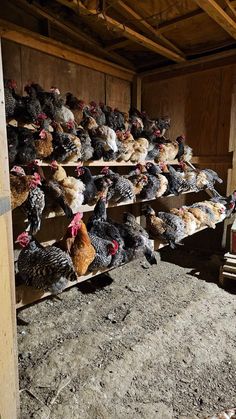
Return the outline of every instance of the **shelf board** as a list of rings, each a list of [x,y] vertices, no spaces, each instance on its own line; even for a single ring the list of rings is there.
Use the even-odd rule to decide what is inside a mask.
[[[16,287],[16,309],[20,309],[27,305],[37,302],[47,297],[53,295],[49,292],[45,292],[26,285],[20,285]],[[69,284],[65,288],[65,290],[70,288],[80,283],[104,273],[111,271],[111,270],[115,268],[106,268],[108,269],[100,270],[96,271],[83,276],[78,277],[78,280],[67,283]],[[164,243],[160,240],[152,240],[152,245],[154,250],[157,251],[168,245],[167,243]],[[205,226],[197,230],[193,235],[194,235],[210,227]],[[185,236],[184,239],[189,237],[191,236]]]
[[[140,204],[142,203],[155,201],[159,199],[169,198],[177,196],[179,197],[179,196],[192,193],[198,193],[195,191],[190,190],[190,191],[183,192],[178,195],[171,194],[169,195],[165,195],[158,198],[146,199],[140,200],[142,199],[136,199],[138,200],[133,199],[125,201],[119,203],[115,203],[109,202],[106,204],[106,208],[112,208],[120,206],[124,206],[136,204]],[[53,212],[46,213],[44,217],[43,218],[45,219],[54,218],[62,216],[66,216],[65,215],[63,211],[56,212],[52,211]],[[80,210],[80,212],[84,213],[93,211],[95,207],[95,205],[81,205]],[[18,207],[12,212],[13,216],[13,217],[18,218],[23,214]],[[25,218],[24,222],[28,222],[27,218],[26,220]]]

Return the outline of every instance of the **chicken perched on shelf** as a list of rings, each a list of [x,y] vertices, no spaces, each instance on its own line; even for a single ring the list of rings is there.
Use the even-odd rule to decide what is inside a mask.
[[[129,175],[127,175],[127,177],[131,182],[132,183],[134,188],[133,187],[134,194],[135,196],[140,195],[141,192],[148,182],[148,177],[147,175],[140,172],[138,168],[137,169],[137,173]]]
[[[19,144],[18,133],[18,129],[15,127],[10,126],[12,125],[7,125],[7,133],[8,151],[9,163],[11,164],[15,163],[16,158],[18,151]]]
[[[147,226],[147,230],[151,236],[155,239],[161,239],[168,242],[170,244],[171,248],[175,248],[176,244],[184,238],[185,234],[185,225],[183,220],[179,217],[177,215],[164,212],[158,212],[157,215],[153,209],[149,206],[148,206],[145,213],[146,217]]]
[[[129,161],[134,152],[134,148],[135,142],[133,135],[128,131],[117,131],[116,133],[118,141],[118,161],[125,161],[125,162]]]
[[[155,194],[156,198],[163,196],[165,194],[167,194],[169,186],[168,180],[166,176],[161,172],[160,166],[151,162],[147,162],[146,165],[147,173],[148,171],[149,175],[155,176],[159,181],[159,187]]]
[[[90,105],[84,108],[84,115],[87,116],[92,116],[95,120],[98,125],[105,125],[106,123],[106,117],[100,106],[96,103],[96,102],[92,101],[88,104]]]
[[[194,234],[201,225],[191,212],[190,212],[183,207],[178,209],[176,208],[171,209],[170,212],[171,213],[179,217],[184,221],[185,225],[185,234],[188,236]]]
[[[207,189],[211,190],[212,192],[217,194],[214,187],[215,183],[217,182],[221,184],[223,181],[214,170],[210,169],[202,169],[204,170],[197,171],[196,184],[196,188],[197,186],[198,190]]]
[[[77,277],[73,265],[72,261],[69,255],[60,249],[53,246],[48,246],[44,247],[32,236],[28,232],[24,232],[18,236],[16,242],[20,244],[23,248],[19,254],[18,265],[19,273],[25,284],[44,291],[49,291],[53,294],[57,294],[63,291],[69,281],[76,281]]]
[[[83,203],[84,204],[92,205],[96,202],[98,190],[97,189],[94,178],[91,173],[88,167],[77,166],[76,171],[79,178],[83,183],[85,186],[83,193],[84,198]]]
[[[140,138],[142,135],[142,131],[143,133],[144,126],[143,122],[141,118],[135,115],[131,115],[129,121],[130,125],[130,129],[131,133],[135,139],[138,138]]]
[[[66,233],[65,237],[57,243],[57,246],[70,254],[75,270],[78,276],[85,275],[87,271],[89,266],[95,258],[96,254],[95,250],[91,243],[87,230],[86,226],[82,219],[83,213],[77,213],[69,225]]]
[[[162,170],[163,175],[165,176],[168,182],[168,187],[166,193],[167,194],[171,194],[178,195],[182,192],[188,191],[189,189],[189,184],[185,180],[181,173],[174,169],[174,167],[170,165],[168,165],[164,163],[160,163],[160,166]]]
[[[223,204],[225,208],[225,215],[226,217],[230,217],[232,214],[236,212],[236,191],[235,189],[228,197],[224,197],[220,196],[221,197],[215,197],[211,199],[211,202],[214,202]]]
[[[79,126],[84,117],[83,112],[83,110],[85,106],[85,102],[82,100],[80,100],[75,96],[71,93],[69,91],[66,95],[66,105],[72,112],[74,116],[74,119]]]
[[[4,81],[4,86],[5,106],[5,108],[6,118],[9,119],[14,117],[16,105],[17,103],[16,99],[14,96],[14,91],[17,85],[15,80],[9,79]]]
[[[94,150],[91,143],[91,139],[87,131],[81,127],[76,131],[81,143],[81,161],[89,161],[93,156]]]
[[[134,215],[130,213],[124,213],[123,218],[123,224],[116,224],[122,237],[124,241],[125,249],[128,259],[130,260],[141,255],[144,255],[149,263],[152,265],[157,263],[155,255],[152,249],[151,240],[150,242],[148,234],[146,231],[141,225],[137,223]]]
[[[214,229],[215,227],[215,216],[213,210],[206,206],[196,203],[191,206],[187,207],[182,207],[191,213],[192,213],[198,222],[198,228],[207,226]]]
[[[208,201],[198,202],[199,205],[203,205],[206,206],[212,210],[214,214],[216,223],[221,222],[225,219],[226,215],[226,208],[224,204],[219,202],[214,202],[210,200],[211,201]]]
[[[130,157],[130,161],[134,163],[142,161],[145,161],[145,159],[148,153],[148,146],[149,144],[147,139],[145,138],[140,138],[136,139],[133,145],[133,148],[134,150]]]
[[[81,180],[76,178],[72,176],[68,176],[65,170],[57,161],[53,161],[51,164],[52,171],[51,176],[51,180],[57,182],[63,190],[65,195],[66,200],[71,209],[73,213],[79,212],[80,208],[84,201],[84,197],[85,185]]]
[[[11,170],[10,177],[11,202],[12,210],[22,205],[27,199],[29,195],[29,190],[34,188],[41,184],[41,179],[37,172],[32,175],[26,175],[24,169],[18,166],[14,166]]]
[[[69,134],[54,131],[52,134],[53,138],[53,143],[52,141],[53,148],[53,152],[50,157],[51,160],[57,160],[58,162],[77,161],[80,157],[79,151],[77,146],[73,140],[71,139]]]
[[[16,128],[16,130],[18,138],[18,142],[17,153],[15,161],[20,164],[26,164],[36,159],[37,153],[36,155],[36,150],[34,140],[34,132],[26,128]]]
[[[106,178],[111,179],[112,183],[108,190],[107,199],[117,203],[129,200],[134,198],[134,190],[133,185],[130,181],[130,180],[122,176],[118,173],[113,172],[109,167],[104,167],[101,172],[101,173],[105,175]]]
[[[103,125],[104,126],[99,126],[95,129],[93,131],[91,134],[92,138],[92,144],[94,148],[94,158],[98,160],[102,158],[107,161],[110,160],[115,160],[118,151],[117,140],[115,131],[111,128],[107,126]]]
[[[38,133],[37,133],[39,138],[36,138],[34,142],[35,147],[36,151],[36,155],[38,159],[41,159],[49,157],[53,152],[53,147],[52,143],[53,139],[52,134],[48,131],[44,129],[43,129]]]
[[[29,227],[28,225],[29,230],[32,234],[36,234],[40,229],[41,225],[43,211],[45,207],[45,195],[42,189],[38,186],[40,182],[36,182],[38,183],[32,188],[30,188],[28,196],[25,202],[23,203],[22,208],[26,215],[29,223]]]

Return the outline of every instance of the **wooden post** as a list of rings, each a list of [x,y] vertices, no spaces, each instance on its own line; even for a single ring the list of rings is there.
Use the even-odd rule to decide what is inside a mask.
[[[9,172],[5,113],[4,94],[2,64],[1,41],[0,42],[0,141],[1,145],[0,162],[0,419],[16,419],[17,415],[19,395],[18,388],[17,352],[16,335],[16,323],[15,300],[14,265],[12,234],[12,222],[10,202]]]

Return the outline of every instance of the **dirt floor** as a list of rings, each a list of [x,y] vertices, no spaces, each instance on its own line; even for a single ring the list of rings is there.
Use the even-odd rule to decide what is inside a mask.
[[[18,318],[21,402],[22,410],[21,419],[159,419],[181,419],[200,418],[236,405],[235,379],[236,369],[236,295],[218,287],[217,283],[220,259],[216,254],[210,258],[205,252],[189,250],[182,247],[173,252],[165,248],[158,256],[163,261],[150,268],[144,260],[134,261],[128,265],[112,271],[109,276],[103,276],[82,284],[62,294],[59,299],[47,300],[19,312]]]

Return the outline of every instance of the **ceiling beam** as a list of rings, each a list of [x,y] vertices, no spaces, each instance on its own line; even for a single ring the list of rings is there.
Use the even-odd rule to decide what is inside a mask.
[[[115,7],[118,11],[122,10],[126,14],[128,13],[134,20],[134,24],[138,25],[140,29],[145,31],[148,35],[153,35],[157,38],[162,41],[162,42],[166,47],[170,48],[179,54],[183,56],[184,56],[183,52],[170,41],[167,39],[156,29],[149,23],[145,20],[145,17],[141,16],[128,5],[121,0],[119,1],[114,3],[114,9]]]
[[[60,3],[63,4],[72,9],[78,14],[90,15],[94,15],[96,19],[100,20],[109,27],[110,27],[117,31],[122,33],[123,36],[145,47],[150,50],[167,58],[176,62],[182,62],[187,60],[181,55],[142,35],[112,18],[107,15],[101,13],[97,14],[96,10],[90,10],[85,7],[79,0],[68,1],[62,0],[56,0]]]
[[[236,24],[234,20],[223,10],[215,0],[195,0],[196,3],[216,22],[231,36],[235,39],[236,39]]]
[[[129,81],[133,81],[135,73],[134,71],[119,65],[97,57],[92,54],[87,53],[58,41],[38,34],[11,23],[11,22],[0,19],[0,37],[19,44],[42,52],[85,67]]]
[[[130,45],[131,41],[128,39],[124,39],[126,40],[119,41],[111,44],[105,47],[106,51],[114,51],[112,50],[123,48],[129,45]]]
[[[84,42],[88,45],[94,50],[104,55],[108,59],[113,59],[119,64],[123,65],[128,68],[134,69],[133,65],[127,60],[114,52],[109,52],[104,48],[93,38],[79,29],[79,28],[72,24],[69,24],[58,16],[54,14],[50,11],[46,11],[40,7],[33,4],[29,4],[26,0],[17,0],[16,7],[21,7],[28,11],[46,19],[47,21],[56,26],[66,33],[73,39]]]

